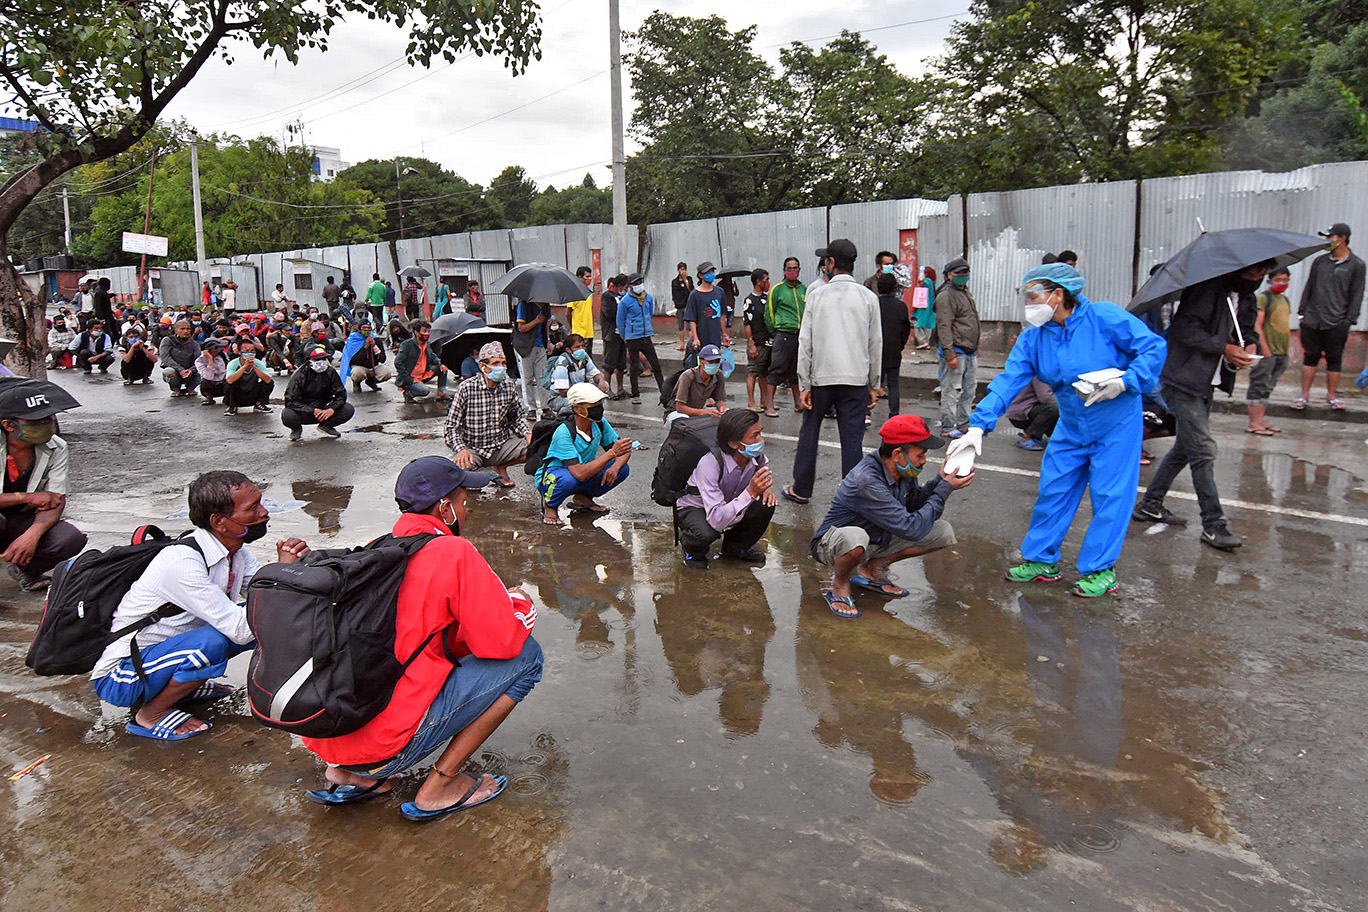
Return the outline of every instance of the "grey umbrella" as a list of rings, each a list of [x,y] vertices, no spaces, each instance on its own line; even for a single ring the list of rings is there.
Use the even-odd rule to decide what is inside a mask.
[[[585,300],[592,292],[572,271],[552,264],[533,263],[517,265],[493,284],[488,291],[492,294],[505,294],[519,300],[556,305]]]
[[[744,276],[748,276],[754,271],[750,268],[737,265],[725,266],[716,272],[719,278],[732,278]]]
[[[1276,260],[1280,266],[1287,266],[1328,248],[1325,238],[1278,229],[1248,228],[1203,233],[1156,270],[1127,305],[1129,312],[1139,315],[1159,305],[1161,300],[1186,288],[1248,267],[1269,260]]]
[[[403,278],[413,277],[420,278],[430,277],[432,273],[424,267],[415,265],[407,267],[399,272],[399,276]]]
[[[430,333],[430,345],[447,368],[459,375],[464,360],[475,353],[485,344],[491,341],[498,341],[504,349],[510,377],[519,377],[519,368],[512,345],[512,330],[490,327],[479,317],[466,312],[445,314],[433,321]]]

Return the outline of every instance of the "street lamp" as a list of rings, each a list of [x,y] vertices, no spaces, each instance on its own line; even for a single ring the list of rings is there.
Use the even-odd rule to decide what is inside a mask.
[[[396,156],[395,163],[396,186],[399,226],[399,239],[404,239],[404,218],[402,202],[402,194],[400,160]],[[404,167],[402,171],[402,175],[415,175],[420,173],[417,169],[410,167]]]

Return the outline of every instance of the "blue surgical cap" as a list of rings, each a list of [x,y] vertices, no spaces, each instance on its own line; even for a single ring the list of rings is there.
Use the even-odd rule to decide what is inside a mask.
[[[1076,269],[1062,262],[1056,262],[1035,267],[1026,273],[1021,282],[1022,289],[1037,280],[1046,280],[1066,289],[1071,295],[1079,295],[1085,286],[1085,279]]]

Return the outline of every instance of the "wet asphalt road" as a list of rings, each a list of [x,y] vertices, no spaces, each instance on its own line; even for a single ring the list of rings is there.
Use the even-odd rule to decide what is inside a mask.
[[[610,517],[541,527],[530,482],[472,501],[468,533],[508,585],[524,585],[543,606],[535,633],[548,655],[544,680],[475,758],[512,779],[510,794],[479,810],[421,828],[397,815],[398,797],[340,809],[306,804],[299,792],[322,781],[320,763],[288,736],[256,726],[238,698],[203,714],[216,725],[208,737],[165,747],[123,734],[124,711],[101,706],[84,680],[32,677],[22,659],[42,602],[0,580],[0,765],[7,775],[50,753],[33,772],[0,788],[0,910],[202,909],[439,909],[1346,910],[1368,907],[1365,699],[1368,505],[1363,428],[1308,420],[1269,440],[1242,434],[1243,418],[1221,415],[1218,479],[1243,550],[1226,555],[1198,546],[1195,502],[1174,497],[1169,504],[1195,521],[1188,530],[1135,527],[1119,567],[1119,595],[1083,603],[1061,584],[1015,587],[1001,580],[1028,519],[1039,456],[1014,449],[1009,427],[988,438],[977,482],[948,505],[959,546],[894,568],[908,599],[858,598],[864,618],[844,623],[827,613],[806,544],[835,482],[834,427],[829,426],[814,507],[781,504],[768,538],[768,564],[758,569],[718,562],[704,574],[680,566],[665,510],[649,502],[649,478],[663,430],[653,409],[613,404],[609,420],[654,448],[634,455],[632,479],[608,497]],[[62,421],[74,455],[70,517],[104,547],[146,520],[180,531],[185,483],[207,468],[235,467],[268,484],[266,497],[309,504],[272,520],[272,532],[332,547],[362,543],[393,523],[392,478],[410,457],[443,451],[438,407],[398,405],[393,389],[353,397],[359,412],[345,437],[288,443],[277,413],[229,418],[164,390],[66,374],[58,378],[86,405]],[[787,482],[798,418],[790,413],[766,424],[777,475]],[[1064,549],[1071,562],[1084,526],[1078,521]]]

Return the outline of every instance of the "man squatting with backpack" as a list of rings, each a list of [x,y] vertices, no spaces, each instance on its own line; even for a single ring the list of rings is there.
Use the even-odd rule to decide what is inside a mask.
[[[766,557],[753,547],[764,535],[775,511],[777,498],[772,486],[772,475],[765,456],[760,417],[752,411],[739,409],[726,412],[717,423],[716,444],[703,454],[691,471],[684,492],[676,502],[676,521],[686,567],[704,570],[709,567],[709,547],[721,537],[723,556],[750,563],[763,563]]]
[[[199,475],[188,488],[189,517],[196,530],[185,543],[165,547],[155,556],[120,601],[109,629],[116,631],[159,613],[166,604],[182,610],[107,645],[90,675],[99,698],[116,706],[130,707],[142,703],[126,726],[130,734],[162,741],[179,741],[205,733],[211,726],[179,707],[192,702],[220,699],[232,693],[232,686],[212,684],[212,679],[224,675],[229,658],[252,648],[253,640],[243,602],[247,585],[261,564],[244,546],[265,536],[270,515],[262,504],[260,488],[241,472],[215,471]],[[310,550],[305,542],[292,538],[276,542],[277,561],[290,564]]]
[[[408,463],[395,481],[395,499],[402,513],[392,529],[393,536],[436,535],[407,560],[395,610],[395,655],[417,655],[406,667],[384,709],[356,731],[333,738],[303,738],[305,746],[329,764],[325,776],[331,787],[306,793],[310,799],[323,804],[347,804],[390,791],[395,777],[446,745],[416,795],[399,810],[409,820],[428,821],[493,800],[508,786],[505,776],[474,777],[461,773],[462,766],[541,679],[543,654],[531,631],[536,619],[535,607],[523,591],[508,589],[462,532],[468,490],[485,486],[492,476],[467,472],[446,457],[425,456]]]

